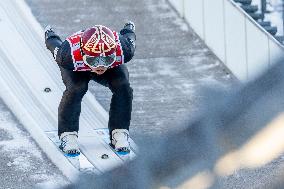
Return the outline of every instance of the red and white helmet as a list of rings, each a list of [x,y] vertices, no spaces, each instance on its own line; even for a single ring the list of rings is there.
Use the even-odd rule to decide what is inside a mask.
[[[84,32],[81,39],[81,47],[83,54],[83,59],[86,64],[91,67],[100,67],[98,66],[108,67],[112,65],[115,61],[116,59],[116,50],[117,46],[115,38],[113,32],[108,28],[104,26],[100,25],[95,25],[95,26],[88,29],[84,31]]]

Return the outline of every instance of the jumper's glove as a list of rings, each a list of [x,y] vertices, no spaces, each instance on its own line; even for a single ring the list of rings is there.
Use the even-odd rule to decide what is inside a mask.
[[[50,50],[55,60],[56,60],[57,53],[60,46],[62,42],[59,36],[56,34],[55,33],[52,27],[48,25],[47,25],[44,30],[45,34],[44,33],[45,37],[45,44],[47,48],[48,49]]]
[[[44,29],[45,36],[45,40],[46,40],[52,37],[56,37],[57,36],[54,32],[53,28],[49,25],[47,25]]]
[[[132,44],[132,45],[135,50],[136,46],[135,41],[136,41],[135,28],[135,24],[131,21],[127,21],[129,22],[126,22],[123,28],[120,32],[120,34],[124,36],[127,40],[128,42]]]
[[[135,26],[134,22],[130,21],[129,20],[126,24],[125,22],[124,29],[128,29],[133,31],[134,33],[135,31]]]

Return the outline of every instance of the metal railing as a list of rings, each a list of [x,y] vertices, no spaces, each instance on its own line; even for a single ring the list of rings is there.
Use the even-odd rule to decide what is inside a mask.
[[[284,4],[284,0],[233,0],[238,3],[239,3],[244,10],[246,12],[255,20],[268,32],[276,38],[280,43],[284,44],[284,7],[283,9]],[[281,20],[281,22],[278,21]]]

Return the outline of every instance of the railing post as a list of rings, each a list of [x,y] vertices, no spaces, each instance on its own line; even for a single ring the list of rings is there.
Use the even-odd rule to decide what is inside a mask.
[[[283,26],[282,30],[283,28],[282,34],[284,37],[284,0],[282,0],[282,24],[283,25],[282,28]]]
[[[261,11],[263,15],[266,13],[266,0],[261,0]]]

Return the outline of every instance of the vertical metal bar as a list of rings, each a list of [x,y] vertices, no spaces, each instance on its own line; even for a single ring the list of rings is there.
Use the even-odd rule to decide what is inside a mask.
[[[281,9],[282,13],[282,27],[283,31],[282,32],[282,36],[284,36],[284,0],[282,0],[282,11]],[[283,42],[282,40],[281,43]]]
[[[247,81],[249,77],[248,68],[248,38],[247,34],[248,36],[247,29],[247,20],[245,17],[244,21],[245,31],[245,51],[246,55],[245,53],[246,59],[246,79]]]
[[[203,40],[206,41],[206,37],[205,33],[206,29],[205,22],[205,9],[204,11],[205,7],[205,2],[204,1],[206,0],[202,0],[202,15],[203,19],[202,17],[203,21],[202,19],[203,29]]]
[[[266,13],[266,0],[261,0],[261,11],[263,15]]]
[[[227,43],[226,28],[226,19],[225,10],[226,12],[225,5],[225,0],[222,1],[223,9],[223,22],[224,36],[224,49],[225,59],[224,63],[227,65],[228,64],[227,61]]]

